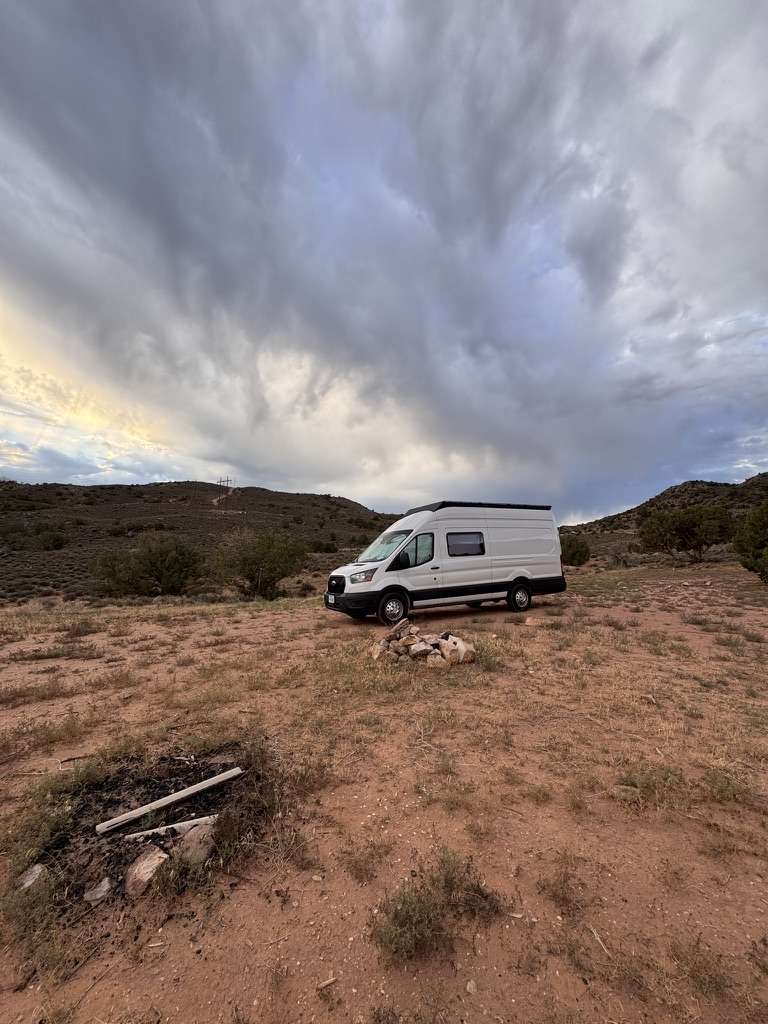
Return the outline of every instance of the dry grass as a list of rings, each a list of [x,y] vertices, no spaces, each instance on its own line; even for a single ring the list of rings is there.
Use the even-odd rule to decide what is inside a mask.
[[[357,844],[351,844],[341,850],[339,854],[339,859],[355,880],[362,884],[368,883],[374,880],[382,863],[393,848],[393,842],[369,839]]]
[[[394,960],[409,960],[453,947],[457,920],[464,916],[487,922],[503,911],[502,897],[485,885],[473,864],[447,848],[441,848],[433,866],[420,865],[414,877],[401,884],[393,894],[382,900],[371,923],[371,938],[386,956]]]
[[[674,941],[671,945],[670,954],[695,991],[705,998],[724,997],[733,987],[734,983],[732,975],[721,954],[715,952],[703,942],[700,933],[695,939],[689,938]]]
[[[423,958],[412,996],[401,990],[399,1016],[410,1024],[427,1020],[425,986],[438,978],[427,957],[454,948],[454,960],[471,968],[490,1018],[509,1016],[509,968],[531,1021],[602,1019],[608,1012],[621,1019],[683,1019],[693,998],[704,1024],[753,1018],[768,960],[764,921],[742,894],[768,853],[763,824],[768,756],[768,704],[762,594],[753,578],[729,566],[675,571],[665,567],[581,572],[564,597],[536,603],[530,617],[509,616],[502,608],[424,614],[421,626],[450,628],[480,645],[480,663],[437,674],[413,665],[380,668],[365,653],[375,624],[352,624],[301,600],[270,605],[32,606],[0,609],[0,705],[4,718],[0,744],[7,821],[35,774],[49,768],[57,779],[74,777],[63,759],[121,740],[124,748],[166,749],[180,739],[197,751],[267,732],[282,786],[274,814],[246,801],[224,818],[214,862],[203,870],[168,869],[158,878],[156,912],[176,914],[203,907],[216,923],[206,940],[213,955],[227,919],[255,944],[285,939],[264,957],[247,954],[267,996],[296,1003],[352,948],[373,993],[389,979],[389,959]],[[445,841],[454,849],[453,875],[468,865],[483,892],[515,893],[515,907],[487,931],[469,925],[493,900],[468,905],[433,852]],[[369,1017],[375,1007],[351,998],[347,979],[311,1011]],[[65,975],[91,949],[85,941],[74,962],[66,945],[40,945],[39,969]],[[722,921],[711,946],[682,929],[673,944],[661,921]],[[565,990],[583,990],[581,1006],[548,1007],[543,993],[557,970]],[[452,1006],[470,998],[465,970],[438,976]],[[717,611],[695,580],[705,570],[718,591]],[[150,967],[137,960],[131,969],[151,989]],[[320,949],[324,959],[310,979],[302,969]],[[224,883],[221,865],[251,891]],[[214,969],[200,959],[195,966],[207,980]],[[268,1007],[259,1004],[250,1016],[269,1020]],[[44,904],[24,920],[44,920]],[[609,951],[605,953],[589,929],[594,926]],[[130,943],[127,924],[116,941]],[[281,813],[290,804],[302,819]]]

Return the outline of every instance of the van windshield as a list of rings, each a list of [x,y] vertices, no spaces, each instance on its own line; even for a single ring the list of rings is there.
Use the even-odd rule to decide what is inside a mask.
[[[404,539],[414,531],[408,530],[386,532],[381,535],[358,556],[356,562],[360,563],[365,562],[382,561],[389,557],[397,549]]]

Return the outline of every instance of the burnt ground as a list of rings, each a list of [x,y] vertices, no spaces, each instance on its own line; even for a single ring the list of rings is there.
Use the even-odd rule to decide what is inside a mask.
[[[567,594],[543,599],[522,619],[499,606],[423,613],[416,620],[433,630],[448,628],[478,645],[479,663],[438,673],[415,665],[381,669],[366,653],[381,627],[328,614],[312,599],[249,605],[172,603],[142,607],[24,606],[0,611],[0,816],[13,832],[43,780],[71,779],[82,762],[67,760],[107,749],[116,775],[84,798],[82,828],[71,833],[75,874],[95,881],[115,841],[94,854],[92,824],[193,777],[186,772],[222,770],[210,753],[226,742],[267,741],[281,770],[301,780],[290,828],[267,834],[238,865],[217,866],[203,887],[148,895],[132,906],[117,892],[107,905],[90,911],[73,883],[66,928],[45,972],[23,973],[23,942],[6,926],[0,946],[0,1021],[55,1020],[116,1024],[290,1021],[423,1022],[497,1021],[560,1024],[600,1021],[762,1022],[768,999],[768,834],[766,814],[768,747],[768,590],[734,565],[572,571]],[[451,933],[412,961],[398,960],[373,939],[388,929],[372,928],[404,884],[417,883],[447,846],[502,900],[494,917],[454,916]],[[4,882],[18,867],[18,849],[4,841]],[[170,759],[195,754],[198,765]]]
[[[94,832],[97,824],[211,777],[237,765],[230,748],[230,753],[198,758],[193,754],[165,754],[154,757],[136,755],[118,758],[95,772],[93,781],[86,776],[71,796],[67,793],[68,813],[66,823],[38,848],[35,861],[48,867],[60,877],[68,887],[69,903],[74,904],[84,891],[106,877],[111,879],[115,896],[122,896],[124,871],[145,845],[151,843],[165,849],[170,848],[171,840],[160,836],[128,843],[122,838],[126,833],[153,828],[173,822],[215,813],[236,798],[247,782],[238,778],[219,787],[192,796],[180,804],[154,811],[131,823],[99,836]]]

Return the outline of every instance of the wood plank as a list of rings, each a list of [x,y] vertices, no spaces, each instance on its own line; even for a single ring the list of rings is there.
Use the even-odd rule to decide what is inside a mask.
[[[96,834],[104,834],[122,825],[135,820],[153,811],[162,809],[187,799],[192,796],[244,774],[242,768],[236,767],[213,777],[115,817],[96,825]]]
[[[123,838],[127,840],[139,839],[147,836],[156,835],[165,835],[172,833],[179,835],[185,834],[197,825],[212,824],[216,821],[218,815],[215,814],[206,816],[185,820],[159,827],[142,831],[126,834]]]

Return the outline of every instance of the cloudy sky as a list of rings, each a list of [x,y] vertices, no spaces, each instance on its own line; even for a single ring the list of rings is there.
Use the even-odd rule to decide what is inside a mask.
[[[614,511],[691,476],[734,481],[768,468],[768,14],[764,0],[673,0],[626,4],[608,0],[347,0],[1,0],[0,5],[0,477],[92,483],[235,476],[238,483],[343,494],[387,510],[438,497],[552,501],[563,519]]]

